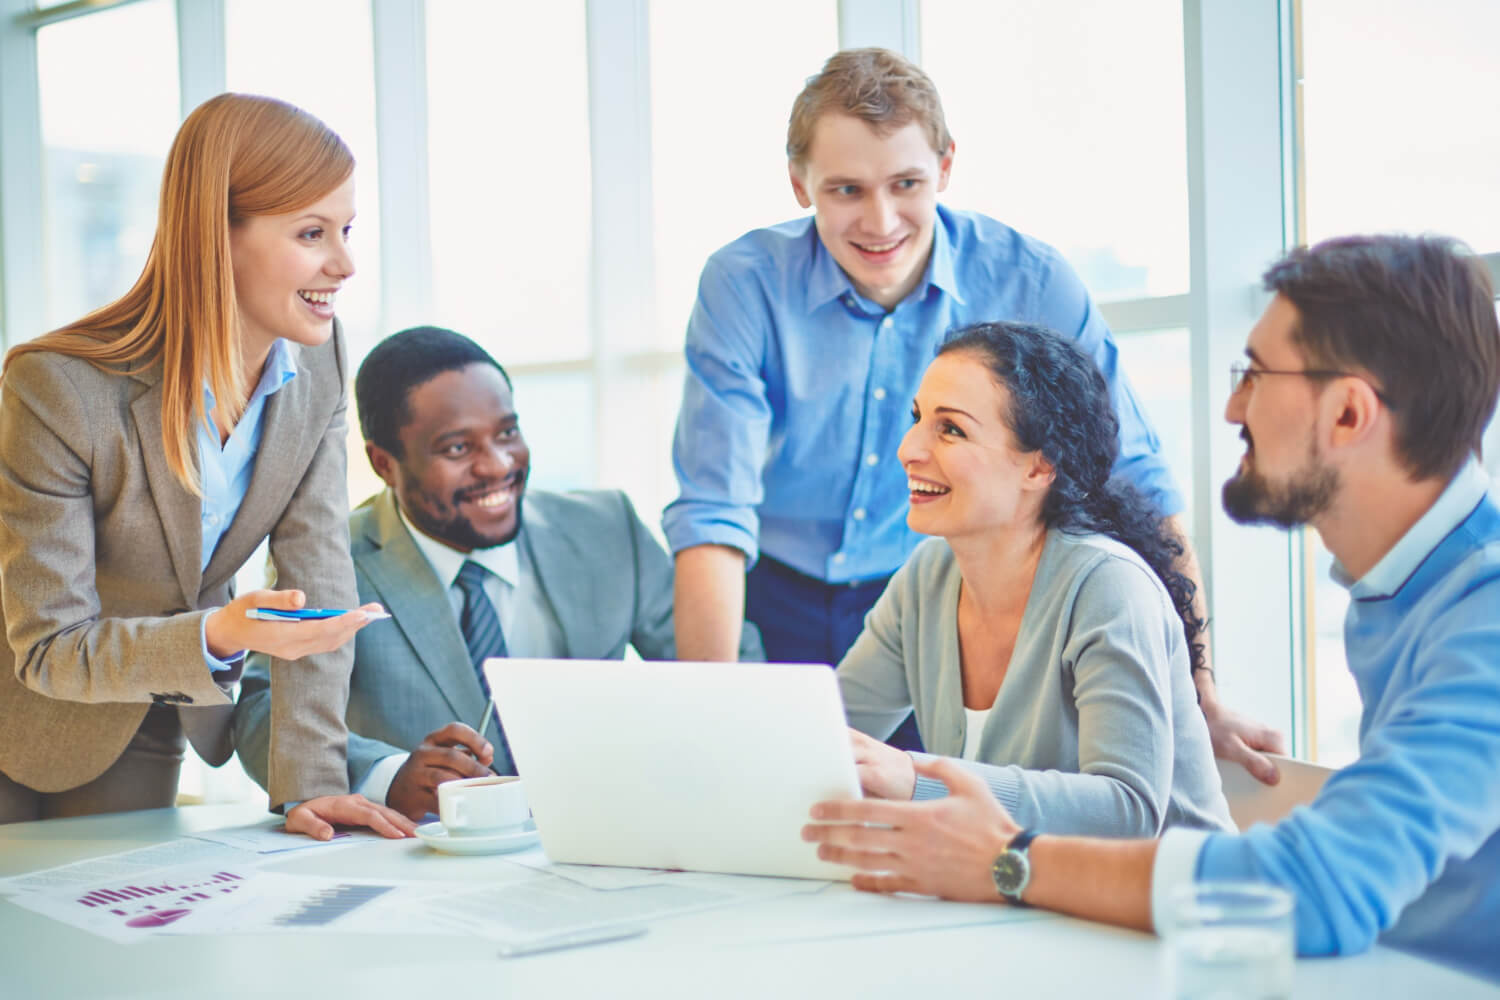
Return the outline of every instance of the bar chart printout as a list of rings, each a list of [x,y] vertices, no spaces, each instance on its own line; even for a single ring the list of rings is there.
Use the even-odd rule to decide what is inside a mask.
[[[229,897],[244,887],[249,873],[215,868],[201,869],[160,870],[150,877],[62,891],[23,893],[11,898],[16,904],[115,941],[129,942],[176,924]]]
[[[316,891],[287,910],[273,918],[271,922],[274,927],[288,929],[325,926],[394,888],[389,885],[359,884],[337,884]]]

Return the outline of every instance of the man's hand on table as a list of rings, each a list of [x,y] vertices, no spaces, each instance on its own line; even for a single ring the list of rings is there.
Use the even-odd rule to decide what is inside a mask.
[[[985,783],[951,759],[913,760],[916,774],[941,780],[951,792],[946,798],[917,802],[894,802],[868,799],[819,802],[811,808],[813,822],[802,829],[803,840],[819,843],[818,857],[860,869],[851,880],[856,889],[874,892],[908,892],[964,901],[995,902],[1000,899],[990,871],[995,859],[1020,829],[995,799]]]
[[[493,746],[469,726],[460,722],[452,722],[426,736],[396,773],[386,794],[386,802],[393,809],[414,820],[438,811],[436,786],[445,781],[489,775],[494,756]]]
[[[334,824],[366,827],[385,837],[395,839],[414,836],[416,827],[414,822],[389,807],[378,804],[358,793],[334,796],[322,796],[307,800],[288,811],[285,825],[287,832],[304,834],[323,841],[331,839],[334,833]]]

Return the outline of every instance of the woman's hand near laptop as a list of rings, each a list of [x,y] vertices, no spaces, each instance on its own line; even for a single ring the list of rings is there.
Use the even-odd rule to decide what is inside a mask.
[[[866,797],[897,800],[911,800],[915,789],[916,773],[913,760],[910,755],[851,728],[849,732],[855,762],[863,793]]]

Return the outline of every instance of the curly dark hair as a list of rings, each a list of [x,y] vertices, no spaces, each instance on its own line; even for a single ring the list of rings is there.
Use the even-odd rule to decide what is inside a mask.
[[[981,358],[1011,399],[1005,421],[1024,451],[1040,451],[1056,471],[1041,512],[1045,526],[1075,533],[1099,533],[1115,539],[1138,553],[1165,585],[1183,625],[1192,671],[1204,667],[1203,620],[1192,609],[1197,586],[1176,568],[1185,548],[1159,507],[1132,484],[1112,473],[1119,453],[1119,424],[1105,378],[1091,358],[1058,334],[1041,326],[1012,322],[974,324],[954,331],[938,350],[939,355],[965,351]]]

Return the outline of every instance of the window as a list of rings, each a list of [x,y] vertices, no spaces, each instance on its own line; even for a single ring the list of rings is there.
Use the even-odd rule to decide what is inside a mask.
[[[1494,164],[1500,157],[1500,63],[1494,55],[1494,38],[1500,34],[1500,6],[1488,0],[1436,0],[1416,8],[1400,0],[1303,0],[1301,7],[1302,166],[1305,173],[1305,230],[1309,242],[1340,234],[1371,231],[1438,231],[1462,238],[1479,252],[1500,250],[1500,200],[1495,197]]]
[[[1500,7],[1485,0],[1442,0],[1422,5],[1419,15],[1399,0],[1301,0],[1299,40],[1301,55],[1299,168],[1304,239],[1309,242],[1347,233],[1381,231],[1436,231],[1458,236],[1479,252],[1500,250],[1500,203],[1494,196],[1493,163],[1500,154],[1500,63],[1495,62],[1491,41],[1500,28]],[[1314,759],[1337,767],[1356,757],[1361,702],[1344,657],[1343,620],[1349,596],[1328,574],[1333,560],[1314,531],[1304,530],[1305,587],[1309,661],[1306,679],[1310,752]]]
[[[1045,0],[1003,0],[988,5],[926,0],[921,4],[923,65],[940,90],[957,151],[946,203],[983,212],[1057,247],[1072,263],[1097,300],[1180,294],[1189,286],[1182,4],[1177,0],[1142,0],[1132,3],[1086,0],[1061,4]]]
[[[1183,513],[1187,531],[1191,535],[1194,523],[1190,492],[1193,481],[1192,396],[1189,331],[1183,327],[1149,332],[1122,334],[1115,336],[1123,367],[1159,437],[1163,455],[1187,506]]]
[[[323,0],[315,5],[293,0],[228,0],[226,7],[226,81],[228,90],[261,94],[285,100],[317,116],[344,139],[356,158],[357,215],[352,234],[357,273],[339,296],[338,310],[353,358],[361,358],[377,340],[380,309],[379,169],[377,164],[370,4],[361,0]]]
[[[140,275],[154,236],[163,163],[179,120],[175,14],[168,0],[149,0],[40,28],[36,37],[42,135],[42,191],[46,296],[45,320],[48,330],[70,322],[122,295]],[[44,330],[12,332],[12,342],[33,338]]]
[[[477,339],[505,366],[586,358],[590,352],[591,185],[584,5],[576,0],[524,6],[429,0],[427,7],[429,193],[435,321]]]
[[[790,188],[785,150],[787,121],[795,96],[838,47],[836,6],[829,1],[771,0],[745,5],[704,4],[690,0],[652,0],[651,13],[652,172],[660,348],[680,350],[702,267],[710,253],[750,230],[789,220],[801,213]]]

